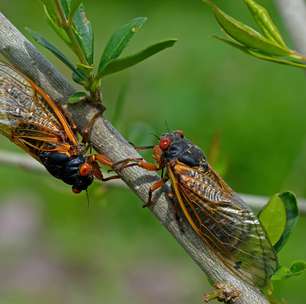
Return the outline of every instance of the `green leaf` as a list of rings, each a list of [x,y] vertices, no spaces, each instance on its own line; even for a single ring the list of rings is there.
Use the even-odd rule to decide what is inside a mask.
[[[306,262],[301,260],[299,261],[295,261],[290,267],[291,272],[297,275],[298,275],[305,271],[306,269]]]
[[[78,92],[77,92],[72,95],[68,98],[68,104],[74,104],[78,103],[88,97],[86,92],[80,91]]]
[[[276,57],[266,55],[252,50],[248,50],[248,53],[253,56],[259,59],[276,63],[284,65],[288,65],[294,67],[306,69],[306,64],[297,62],[293,60],[289,57],[289,59],[283,59]]]
[[[64,14],[66,18],[67,19],[68,19],[70,8],[70,4],[71,0],[60,0],[61,6]]]
[[[209,0],[204,0],[213,10],[215,17],[219,24],[225,32],[235,40],[249,48],[253,49],[258,50],[269,55],[282,56],[286,56],[291,54],[291,51],[289,49],[283,48],[274,43],[270,41],[265,37],[250,27],[244,24],[230,16],[226,14],[214,4]]]
[[[104,72],[105,67],[107,66],[110,61],[115,59],[119,57],[126,46],[135,33],[138,32],[147,20],[147,17],[138,17],[133,19],[128,23],[123,26],[113,34],[107,44],[101,57],[98,69],[97,77],[99,78]]]
[[[213,36],[216,40],[217,39],[227,44],[244,52],[249,53],[249,49],[243,45],[232,40],[233,39],[229,39],[222,37],[220,37],[215,35]]]
[[[286,225],[281,237],[274,246],[274,248],[278,253],[283,246],[284,246],[288,239],[291,232],[294,228],[298,220],[299,214],[296,197],[293,193],[289,192],[284,192],[280,194],[279,195],[280,200],[281,199],[286,211]]]
[[[77,70],[81,72],[82,74],[86,75],[87,78],[89,78],[89,77],[92,72],[94,68],[95,67],[86,65],[79,63],[81,64],[77,64]]]
[[[85,11],[83,4],[80,4],[74,14],[73,19],[72,17],[74,27],[73,27],[75,34],[84,53],[86,58],[89,65],[93,65],[94,49],[94,36],[91,24],[89,20],[87,19]]]
[[[50,51],[60,60],[75,73],[81,78],[84,79],[84,75],[81,74],[69,60],[68,60],[66,56],[53,45],[49,42],[46,39],[36,32],[28,28],[25,28],[35,41]]]
[[[80,74],[80,72],[78,69],[72,73],[72,79],[77,83],[83,86],[85,85],[86,81],[86,75],[84,75]]]
[[[283,247],[296,223],[298,218],[298,211],[296,199],[293,193],[288,192],[284,192],[279,194],[274,195],[267,204],[260,212],[259,217],[261,223],[265,229],[268,236],[274,248],[278,252]]]
[[[102,76],[108,75],[125,69],[137,64],[144,60],[165,49],[171,47],[175,44],[177,40],[175,39],[169,39],[171,40],[166,40],[155,44],[150,46],[135,54],[118,59],[116,59],[109,61],[107,65],[104,68]]]
[[[253,0],[244,0],[249,9],[258,25],[262,30],[264,34],[269,40],[273,41],[279,45],[280,47],[287,48],[287,47],[281,35],[268,12],[264,7],[258,4]]]
[[[44,7],[45,15],[46,15],[48,23],[53,29],[60,38],[69,46],[71,45],[70,39],[66,33],[65,30],[62,29],[50,14],[50,13],[45,5]]]
[[[213,36],[215,38],[233,47],[234,47],[247,54],[257,58],[261,60],[272,62],[284,65],[288,65],[294,67],[306,69],[306,64],[301,63],[293,60],[291,56],[287,59],[284,59],[277,57],[270,56],[265,54],[261,54],[260,52],[249,49],[246,47],[232,40],[225,38],[217,36]]]
[[[306,262],[301,260],[300,261],[296,261],[292,263],[290,267],[282,266],[278,269],[276,273],[272,276],[272,280],[275,281],[277,281],[287,279],[293,277],[299,276],[305,273],[306,267]]]
[[[82,2],[82,0],[71,0],[70,8],[69,17],[70,19],[73,18],[74,15],[81,4]]]
[[[60,25],[60,21],[59,17],[57,13],[57,11],[54,0],[41,0],[42,4],[43,2],[43,6],[45,13],[47,13],[48,18],[53,22],[58,25]]]

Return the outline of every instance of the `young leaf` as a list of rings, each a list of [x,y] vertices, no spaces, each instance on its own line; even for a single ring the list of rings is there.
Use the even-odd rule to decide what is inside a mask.
[[[41,0],[41,1],[43,4],[44,11],[45,11],[48,17],[53,22],[58,25],[60,25],[60,22],[59,17],[57,13],[56,7],[54,1],[55,0]]]
[[[71,0],[70,8],[69,17],[70,19],[73,18],[74,15],[81,4],[81,2],[84,0]]]
[[[86,16],[85,11],[83,4],[81,4],[75,12],[73,18],[74,31],[79,42],[85,55],[88,64],[91,65],[93,64],[94,50],[94,36],[91,24],[89,20],[88,20]]]
[[[259,217],[261,223],[265,229],[268,236],[274,248],[277,252],[283,247],[296,223],[298,218],[298,211],[296,199],[293,193],[288,192],[284,192],[279,194],[274,195],[267,204],[260,212]]]
[[[143,61],[147,58],[152,56],[157,53],[160,52],[165,49],[171,47],[175,44],[177,40],[175,39],[170,39],[172,40],[168,40],[160,42],[150,46],[143,50],[135,54],[121,58],[112,60],[108,62],[105,66],[101,75],[102,76],[108,75],[125,69],[134,65],[138,64],[139,62]]]
[[[92,72],[94,68],[93,66],[90,66],[82,64],[77,64],[77,70],[81,72],[81,74],[86,75],[86,78],[90,78],[89,77]]]
[[[273,41],[279,45],[280,47],[287,48],[287,47],[281,35],[268,12],[264,7],[258,4],[253,0],[244,0],[244,1],[248,7],[258,25],[263,31],[264,35],[270,40]]]
[[[304,273],[305,273],[306,267],[306,262],[304,261],[296,261],[292,263],[290,267],[282,266],[278,269],[276,273],[272,276],[272,280],[275,281],[277,281],[287,279],[293,277],[299,276]]]
[[[44,38],[39,34],[36,32],[35,32],[28,28],[26,28],[26,29],[35,41],[50,51],[60,60],[75,73],[81,78],[84,79],[84,75],[81,74],[67,58],[66,56],[53,45]]]
[[[65,30],[62,29],[50,14],[50,13],[45,5],[44,7],[45,15],[46,15],[48,23],[62,40],[63,40],[69,47],[71,43],[69,38],[65,31]]]
[[[266,54],[262,54],[258,51],[252,50],[232,40],[225,38],[217,36],[213,37],[235,48],[236,48],[245,53],[261,60],[272,62],[284,65],[287,65],[299,68],[306,68],[306,64],[301,63],[293,60],[291,55],[288,59],[284,59],[267,55]]]
[[[86,82],[86,75],[82,75],[80,71],[77,68],[75,72],[74,70],[72,74],[72,79],[77,83],[83,86],[84,86],[84,85]]]
[[[78,91],[80,92],[77,92],[72,95],[68,98],[68,104],[74,104],[78,103],[84,99],[85,98],[87,98],[87,93],[82,91]]]
[[[265,37],[250,27],[244,24],[230,16],[226,14],[214,4],[213,4],[211,0],[204,0],[213,10],[215,17],[219,24],[225,32],[235,40],[249,48],[253,49],[258,50],[269,55],[281,56],[285,56],[290,55],[291,51],[289,49],[278,46],[277,44],[270,41]]]
[[[115,59],[119,57],[126,46],[135,33],[138,32],[147,20],[147,17],[138,17],[133,19],[128,23],[123,26],[113,34],[107,44],[101,57],[98,69],[97,78],[100,78],[103,74],[105,68],[110,61]]]
[[[65,16],[65,19],[68,19],[70,8],[69,10],[71,0],[60,0],[60,4],[62,9]],[[57,0],[56,0],[54,1],[59,1]]]

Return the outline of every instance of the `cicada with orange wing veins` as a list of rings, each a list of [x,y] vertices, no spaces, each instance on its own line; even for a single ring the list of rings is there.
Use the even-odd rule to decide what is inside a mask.
[[[103,181],[103,176],[98,165],[97,160],[102,163],[107,165],[111,165],[110,161],[102,155],[84,155],[88,147],[78,141],[76,133],[71,127],[67,118],[59,106],[39,87],[35,83],[15,69],[0,61],[0,132],[45,166],[50,174],[59,179],[72,186],[73,192],[78,193],[88,188],[95,177]]]
[[[183,131],[175,131],[161,136],[158,144],[153,147],[153,157],[157,164],[149,163],[144,160],[128,159],[116,164],[117,168],[121,170],[135,165],[153,171],[163,170],[162,178],[150,187],[148,204],[152,203],[152,193],[163,186],[166,181],[170,179],[172,190],[172,201],[179,213],[177,215],[185,219],[200,238],[220,259],[231,272],[250,284],[262,288],[266,286],[270,278],[278,267],[277,256],[265,232],[258,219],[250,209],[212,168],[208,163],[204,154],[200,148],[184,137]]]

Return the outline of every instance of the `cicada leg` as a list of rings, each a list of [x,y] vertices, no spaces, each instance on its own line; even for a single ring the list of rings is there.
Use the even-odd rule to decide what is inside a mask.
[[[165,183],[165,180],[163,179],[161,179],[157,181],[150,186],[148,194],[148,199],[147,204],[146,202],[143,206],[143,208],[147,207],[152,206],[153,203],[152,198],[154,192],[159,189],[163,187]]]
[[[159,165],[158,164],[150,163],[146,161],[142,158],[129,158],[122,161],[113,164],[113,168],[117,169],[119,172],[124,169],[127,168],[131,167],[136,166],[140,167],[149,171],[158,171],[161,169]],[[149,189],[148,195],[148,199],[147,203],[144,204],[143,207],[147,207],[151,205],[152,205],[152,198],[154,191],[155,191],[161,188],[165,183],[165,181],[169,178],[162,178],[151,185]]]
[[[87,143],[89,142],[89,138],[94,124],[97,119],[97,118],[101,116],[105,109],[104,108],[102,109],[98,109],[97,113],[95,113],[86,126],[82,132],[82,143]]]
[[[107,166],[112,167],[113,164],[111,160],[106,156],[102,154],[94,154],[90,156],[89,155],[87,162],[92,166],[93,174],[96,178],[102,181],[107,181],[120,178],[120,176],[119,175],[115,175],[111,176],[105,178],[102,173],[98,164],[98,162],[102,164]]]
[[[140,167],[149,171],[159,171],[161,168],[156,164],[150,163],[146,161],[142,158],[127,158],[112,165],[113,168],[119,171],[122,171],[123,169],[131,167],[136,166]]]
[[[154,147],[153,145],[147,146],[137,146],[131,142],[128,143],[133,146],[135,150],[139,151],[150,150],[148,149],[153,149]]]

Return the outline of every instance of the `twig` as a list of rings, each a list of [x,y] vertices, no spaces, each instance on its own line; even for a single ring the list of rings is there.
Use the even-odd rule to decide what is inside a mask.
[[[24,154],[8,152],[0,150],[0,164],[12,166],[19,167],[23,169],[35,172],[48,174],[47,170],[38,162],[31,157]],[[269,199],[268,197],[249,194],[237,193],[252,209],[259,210],[265,206]],[[111,180],[104,186],[111,187],[128,187],[120,180]],[[299,210],[301,214],[306,214],[306,199],[302,198],[298,198],[298,202]],[[110,176],[112,174],[103,173],[104,177]],[[97,182],[101,182],[98,179]]]
[[[175,219],[171,204],[166,199],[162,192],[159,196],[156,200],[156,204],[150,209],[158,219],[176,239],[213,282],[225,282],[237,288],[241,293],[241,297],[235,302],[239,304],[262,304],[268,302],[259,290],[254,287],[247,284],[242,280],[234,276],[210,250],[204,246],[202,242],[189,226],[186,226],[183,234]],[[0,13],[0,52],[11,62],[38,84],[54,99],[64,104],[67,99],[75,90],[67,81],[4,16]],[[90,140],[94,147],[99,153],[103,153],[110,158],[113,162],[117,162],[123,159],[139,157],[139,155],[136,151],[107,120],[99,117],[94,124],[90,138]],[[123,171],[122,178],[127,184],[139,197],[143,202],[147,201],[148,186],[159,178],[157,174],[148,172],[140,168],[134,167]],[[71,114],[72,118],[77,124],[78,128],[81,130],[86,126],[97,110],[89,104],[78,104],[71,106],[65,106],[67,113]]]

